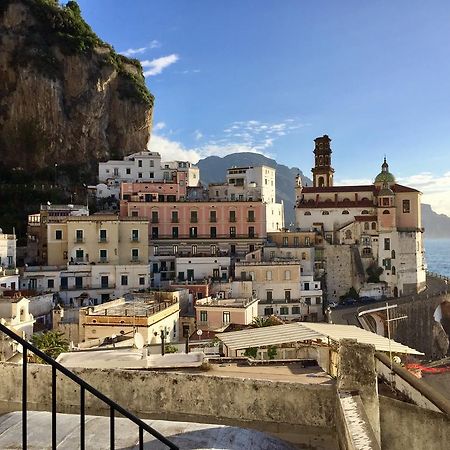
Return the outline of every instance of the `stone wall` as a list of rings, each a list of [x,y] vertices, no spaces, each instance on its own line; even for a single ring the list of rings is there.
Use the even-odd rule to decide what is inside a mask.
[[[310,385],[306,384],[220,377],[201,374],[116,370],[86,369],[72,369],[76,374],[121,405],[143,418],[151,418],[227,424],[267,431],[287,440],[319,449],[336,449],[335,426],[336,393],[334,385]],[[46,365],[30,364],[28,373],[29,387],[29,408],[33,410],[51,410],[51,367]],[[20,409],[21,389],[21,365],[3,362],[0,366],[2,385],[0,392],[0,406],[3,411]],[[57,399],[59,412],[79,413],[79,388],[73,382],[58,374],[57,383]],[[108,415],[110,410],[103,403],[86,394],[87,413],[97,415]]]
[[[417,406],[386,397],[380,396],[381,440],[383,450],[401,450],[410,449],[418,450],[423,449],[444,450],[448,449],[450,438],[450,418],[441,413],[422,408]]]
[[[337,301],[339,297],[348,292],[353,285],[353,274],[355,271],[352,260],[351,247],[346,245],[325,245],[324,250],[324,257],[326,261],[326,275],[327,297],[329,301]]]

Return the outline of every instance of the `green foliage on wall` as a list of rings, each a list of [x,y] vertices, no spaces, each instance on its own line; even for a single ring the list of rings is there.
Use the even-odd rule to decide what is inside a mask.
[[[255,347],[251,347],[253,348],[247,348],[244,352],[244,356],[251,358],[256,359],[257,355],[257,353],[258,349]]]

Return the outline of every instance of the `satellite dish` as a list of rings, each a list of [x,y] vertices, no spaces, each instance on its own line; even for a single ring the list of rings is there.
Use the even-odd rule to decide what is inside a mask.
[[[134,336],[134,346],[138,349],[142,349],[144,346],[144,339],[142,335],[143,334],[137,333]]]
[[[23,348],[22,344],[18,344],[16,349],[18,353],[23,354]]]
[[[394,362],[398,364],[401,364],[401,360],[399,356],[394,356],[393,359]]]
[[[199,336],[201,336],[203,334],[202,330],[197,330],[196,334]]]

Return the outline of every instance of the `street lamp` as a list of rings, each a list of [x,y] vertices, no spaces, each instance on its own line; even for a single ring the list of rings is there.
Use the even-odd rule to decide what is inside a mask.
[[[169,331],[165,331],[167,330],[165,328],[160,330],[161,348],[161,355],[164,356],[165,354],[165,340],[168,335],[169,335]],[[159,334],[156,332],[154,332],[155,337]]]

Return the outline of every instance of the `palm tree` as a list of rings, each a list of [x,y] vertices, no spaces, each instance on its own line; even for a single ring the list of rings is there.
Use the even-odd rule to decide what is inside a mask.
[[[69,343],[65,338],[63,333],[55,330],[51,330],[40,334],[34,334],[31,340],[33,345],[34,345],[51,358],[56,359],[60,353],[65,352],[69,350]],[[39,360],[37,362],[44,363],[40,358],[36,358]]]

